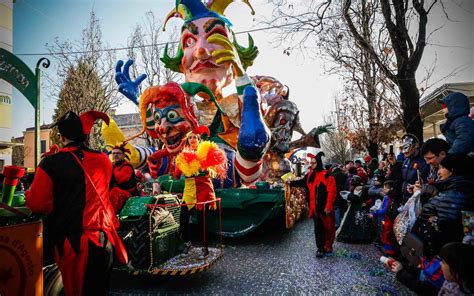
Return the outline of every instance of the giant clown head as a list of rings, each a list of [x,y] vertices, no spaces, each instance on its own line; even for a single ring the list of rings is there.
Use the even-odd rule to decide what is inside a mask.
[[[244,48],[238,44],[230,28],[232,23],[223,16],[224,11],[233,0],[221,1],[208,1],[205,5],[199,0],[176,0],[176,8],[168,14],[165,24],[173,16],[180,17],[185,21],[181,29],[181,38],[177,54],[174,58],[168,55],[168,47],[166,47],[164,55],[161,59],[164,63],[166,67],[174,71],[184,73],[186,82],[197,82],[205,85],[216,95],[221,94],[223,88],[231,83],[234,79],[234,70],[231,61],[227,62],[228,57],[223,57],[223,62],[218,62],[219,56],[214,57],[213,52],[225,49],[222,45],[208,41],[209,37],[213,35],[222,35],[229,45],[236,54],[234,56],[242,66],[245,69],[252,64],[258,53],[257,48],[253,45],[253,41],[249,34],[249,48]],[[248,0],[242,1],[247,4],[254,12]]]
[[[143,128],[142,132],[146,131],[152,138],[156,138],[162,141],[166,150],[171,154],[175,154],[182,150],[186,141],[187,135],[198,127],[197,112],[198,112],[192,96],[199,93],[215,101],[214,97],[208,88],[203,85],[195,83],[185,83],[181,85],[173,81],[161,86],[152,86],[146,89],[140,97],[139,106],[141,119]]]

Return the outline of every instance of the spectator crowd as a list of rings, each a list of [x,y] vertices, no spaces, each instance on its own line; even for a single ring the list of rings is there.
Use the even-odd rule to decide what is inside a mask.
[[[324,174],[334,179],[336,192],[332,207],[327,205],[331,200],[329,196],[325,204],[326,209],[334,209],[336,240],[347,243],[374,242],[384,256],[380,259],[386,267],[396,274],[396,278],[417,294],[426,295],[473,295],[474,288],[474,122],[469,116],[469,102],[467,97],[460,93],[452,93],[441,101],[446,113],[447,122],[440,127],[446,140],[438,138],[432,138],[423,143],[415,135],[407,134],[401,138],[400,154],[395,155],[393,147],[378,160],[369,156],[342,164],[330,164],[325,166]],[[326,250],[332,252],[332,246],[324,246]],[[316,157],[315,166],[322,160]],[[318,249],[317,257],[323,257]],[[330,214],[321,212],[321,216]],[[320,203],[320,196],[315,200]],[[312,171],[310,167],[309,177]],[[299,183],[294,181],[292,185]]]

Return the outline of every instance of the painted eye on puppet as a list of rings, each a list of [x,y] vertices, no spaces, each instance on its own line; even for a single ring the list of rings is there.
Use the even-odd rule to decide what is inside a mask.
[[[182,119],[179,114],[176,110],[169,110],[166,115],[167,121],[172,122],[170,123],[175,123],[181,121]]]
[[[213,28],[209,34],[209,36],[212,35],[217,34],[221,35],[225,37],[229,37],[228,36],[227,32],[225,28],[220,26],[217,26]]]
[[[193,37],[189,37],[185,39],[183,43],[184,43],[184,46],[182,46],[186,48],[189,47],[193,47],[191,46],[195,45],[196,41]]]
[[[286,120],[284,119],[280,119],[280,123],[281,125],[285,125],[286,124]]]
[[[154,118],[154,119],[156,123],[160,123],[161,121],[161,115],[160,113],[155,111]]]

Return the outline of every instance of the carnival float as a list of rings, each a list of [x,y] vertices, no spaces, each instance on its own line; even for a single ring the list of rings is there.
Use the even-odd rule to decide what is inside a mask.
[[[181,18],[184,22],[176,56],[170,56],[167,45],[161,61],[167,69],[184,74],[185,83],[180,84],[173,82],[146,88],[140,95],[140,84],[147,76],[141,75],[134,80],[130,76],[129,69],[133,61],[117,62],[115,77],[119,91],[138,106],[143,130],[138,135],[126,138],[112,119],[101,127],[108,148],[124,145],[128,152],[128,157],[134,168],[150,176],[144,184],[146,195],[129,198],[119,214],[121,223],[120,234],[127,248],[130,260],[129,265],[119,267],[135,274],[164,275],[185,275],[207,270],[222,254],[221,245],[210,249],[210,255],[204,260],[197,260],[196,248],[186,256],[182,256],[183,242],[180,238],[180,225],[181,197],[185,181],[174,177],[176,156],[182,151],[189,133],[202,125],[209,129],[207,140],[217,144],[226,155],[227,171],[224,178],[213,181],[219,210],[207,212],[208,231],[222,236],[240,237],[250,233],[265,223],[285,226],[290,230],[306,209],[306,195],[301,189],[285,187],[285,178],[292,178],[295,164],[288,156],[305,147],[319,147],[318,135],[327,131],[327,126],[315,128],[307,133],[301,127],[297,105],[290,100],[288,87],[272,76],[249,76],[246,72],[259,53],[250,34],[247,48],[238,43],[229,20],[223,14],[233,0],[215,0],[204,3],[199,0],[176,0],[175,8],[168,14],[164,26],[173,17]],[[0,225],[4,230],[16,224],[34,228],[28,233],[39,233],[29,245],[35,246],[42,233],[41,217],[29,215],[21,195],[13,196],[14,182],[22,172],[18,169],[12,169],[11,182],[3,186]],[[61,279],[56,265],[49,265],[44,271],[45,295],[61,290]],[[134,145],[130,141],[143,134],[158,141],[159,147],[142,147]],[[294,130],[302,135],[298,140],[292,141]],[[242,1],[254,13],[248,0]]]
[[[196,260],[197,247],[184,256],[179,222],[185,178],[175,178],[176,158],[183,151],[189,134],[200,127],[206,127],[210,133],[203,139],[216,143],[225,154],[227,161],[227,171],[222,178],[213,180],[218,210],[205,212],[207,222],[205,231],[227,237],[243,237],[265,224],[284,226],[290,230],[306,210],[306,194],[304,190],[285,186],[285,179],[293,177],[292,164],[286,157],[302,147],[319,147],[319,134],[327,131],[327,126],[316,128],[307,133],[301,127],[297,105],[289,99],[289,88],[271,76],[249,76],[246,72],[259,53],[251,36],[248,36],[248,46],[244,47],[237,42],[231,23],[224,15],[224,10],[234,1],[209,1],[205,4],[198,0],[177,0],[175,8],[168,14],[164,27],[172,17],[181,18],[184,22],[178,48],[175,56],[170,56],[167,45],[161,60],[166,68],[184,75],[184,83],[169,82],[163,85],[151,85],[139,94],[140,84],[146,77],[144,73],[134,79],[130,77],[131,60],[117,62],[115,77],[119,91],[138,106],[142,127],[137,135],[126,138],[112,119],[108,125],[103,122],[102,131],[107,147],[111,148],[125,144],[130,162],[136,169],[149,177],[143,186],[146,196],[129,198],[119,215],[121,226],[120,232],[128,251],[130,262],[126,268],[133,274],[170,275],[183,275],[202,271],[208,268],[222,255],[222,244],[210,249],[210,256],[204,261]],[[133,139],[143,134],[161,144],[157,147],[142,147],[131,144]],[[302,135],[298,140],[291,141],[294,130]],[[250,9],[254,13],[249,1],[243,1]]]
[[[117,127],[103,126],[103,132],[108,148],[125,142],[129,146],[131,162],[137,170],[147,166],[153,182],[159,183],[161,191],[180,194],[185,180],[173,178],[175,157],[183,148],[187,134],[197,126],[207,126],[211,132],[208,140],[217,143],[226,154],[228,161],[227,179],[213,181],[216,194],[221,200],[223,220],[221,225],[217,212],[208,212],[209,231],[231,237],[245,236],[269,220],[291,228],[305,210],[306,200],[304,190],[286,188],[282,177],[291,173],[291,164],[284,154],[299,148],[308,146],[319,147],[318,134],[327,131],[327,127],[316,128],[306,134],[299,123],[299,112],[295,103],[289,100],[289,88],[275,78],[268,76],[249,77],[246,72],[258,55],[258,50],[249,34],[247,48],[239,44],[231,27],[231,23],[224,15],[224,11],[232,1],[209,1],[205,4],[197,0],[178,0],[174,9],[168,14],[164,27],[173,16],[183,19],[181,39],[175,56],[170,56],[167,45],[161,60],[166,68],[184,74],[185,83],[179,84],[171,82],[160,86],[149,86],[139,96],[139,86],[146,76],[142,74],[135,81],[130,77],[129,68],[134,61],[117,62],[116,79],[119,91],[138,106],[143,130],[137,135],[126,139]],[[145,133],[163,144],[159,149],[129,145],[134,138]],[[134,208],[134,203],[141,204],[143,200],[138,198],[128,200],[125,208]],[[303,137],[292,142],[293,131],[299,132]],[[243,1],[250,9],[253,14],[253,9],[249,1]]]

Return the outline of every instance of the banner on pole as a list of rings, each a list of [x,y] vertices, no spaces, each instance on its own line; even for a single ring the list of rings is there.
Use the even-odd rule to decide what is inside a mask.
[[[5,80],[21,92],[28,100],[32,105],[35,109],[37,104],[37,79],[35,75],[25,63],[20,59],[16,56],[10,52],[0,47],[0,78]]]

